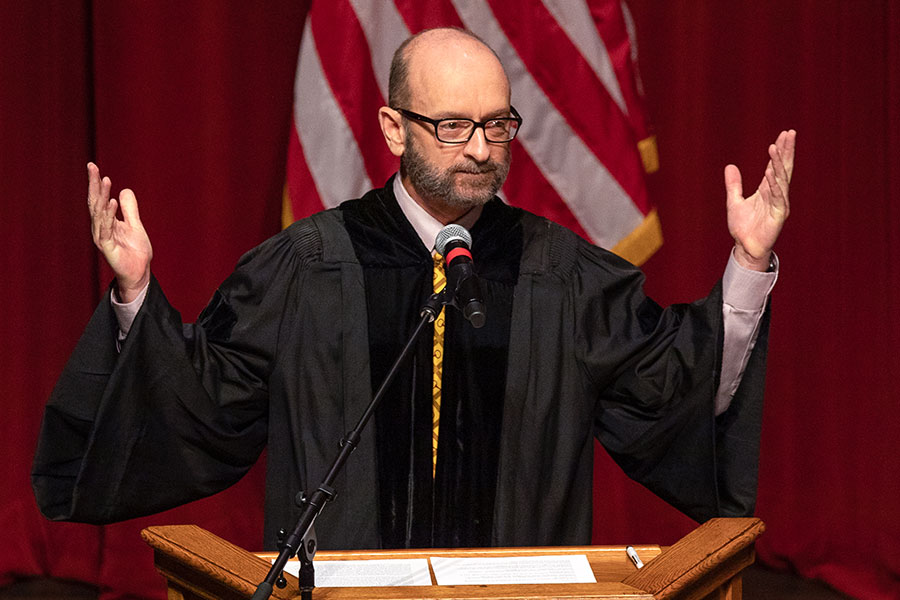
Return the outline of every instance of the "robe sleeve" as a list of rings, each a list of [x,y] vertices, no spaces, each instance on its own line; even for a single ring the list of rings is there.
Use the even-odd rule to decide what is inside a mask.
[[[717,283],[707,298],[688,304],[677,304],[664,309],[643,294],[643,276],[638,269],[612,255],[585,245],[582,249],[573,292],[579,353],[596,399],[594,415],[595,435],[626,474],[699,522],[715,516],[746,516],[754,512],[766,344],[766,318],[732,406],[717,419],[713,405],[719,382],[723,333],[721,283]]]
[[[183,325],[179,313],[168,303],[155,277],[120,353],[116,351],[117,324],[107,296],[101,301],[63,372],[46,407],[32,472],[33,489],[42,512],[50,519],[105,523],[153,513],[215,493],[236,482],[253,465],[266,442],[268,383],[282,320],[291,318],[292,295],[300,283],[301,274],[291,236],[284,231],[242,257],[235,272],[217,290],[195,325]]]

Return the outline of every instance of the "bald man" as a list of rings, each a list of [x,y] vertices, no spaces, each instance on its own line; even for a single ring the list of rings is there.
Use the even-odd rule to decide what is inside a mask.
[[[433,383],[432,340],[424,335],[393,385],[336,486],[340,493],[316,523],[323,548],[586,544],[590,542],[593,440],[596,436],[628,474],[697,520],[750,514],[754,505],[765,347],[765,305],[775,278],[772,248],[786,218],[796,134],[784,131],[769,149],[770,163],[756,192],[744,199],[738,169],[726,167],[728,227],[736,243],[724,278],[703,301],[662,309],[642,293],[643,276],[635,267],[552,223],[502,203],[495,197],[509,172],[510,145],[522,121],[511,104],[509,80],[493,51],[467,32],[437,28],[412,37],[399,48],[392,63],[389,105],[377,113],[386,142],[401,168],[382,188],[297,223],[246,254],[194,325],[183,325],[150,271],[152,249],[130,190],[111,200],[111,182],[89,164],[89,199],[94,239],[117,275],[109,299],[100,304],[48,403],[33,472],[34,490],[44,513],[51,518],[104,523],[155,512],[219,491],[241,478],[268,444],[265,543],[272,548],[276,531],[297,521],[294,493],[317,485],[333,458],[336,442],[359,417],[404,344],[432,287],[434,238],[443,225],[458,222],[471,230],[476,267],[489,317],[484,328],[474,329],[455,311],[446,312],[442,379]],[[434,455],[432,386],[441,386],[438,444]]]

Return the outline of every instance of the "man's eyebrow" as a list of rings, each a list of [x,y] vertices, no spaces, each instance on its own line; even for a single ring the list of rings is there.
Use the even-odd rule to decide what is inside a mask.
[[[471,116],[456,112],[446,111],[445,112],[437,113],[433,118],[437,120],[440,119],[461,119],[476,120]],[[486,121],[496,118],[504,118],[511,117],[512,111],[508,108],[501,108],[486,114],[481,120]]]
[[[437,120],[444,119],[467,119],[471,117],[464,116],[460,113],[446,111],[444,112],[440,112],[434,115],[432,118]]]
[[[484,118],[484,120],[489,120],[495,118],[506,118],[512,116],[512,112],[510,108],[503,108],[496,111],[487,114]]]

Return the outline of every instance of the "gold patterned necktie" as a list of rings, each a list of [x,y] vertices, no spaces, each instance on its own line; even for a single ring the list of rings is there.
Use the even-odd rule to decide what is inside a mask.
[[[443,356],[443,350],[445,319],[445,310],[443,306],[434,323],[433,354],[433,432],[433,477],[436,472],[436,468],[440,415]],[[443,256],[439,253],[434,253],[433,289],[435,293],[439,292],[447,285],[444,271]]]

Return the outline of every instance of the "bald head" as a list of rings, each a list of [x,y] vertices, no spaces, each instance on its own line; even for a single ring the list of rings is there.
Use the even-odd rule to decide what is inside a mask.
[[[508,78],[496,53],[473,33],[455,28],[436,28],[422,31],[403,42],[394,53],[389,76],[389,106],[409,108],[420,93],[430,91],[422,87],[448,85],[465,78],[464,73],[476,72],[482,79],[487,78],[491,84],[505,87],[507,99],[509,95]]]

